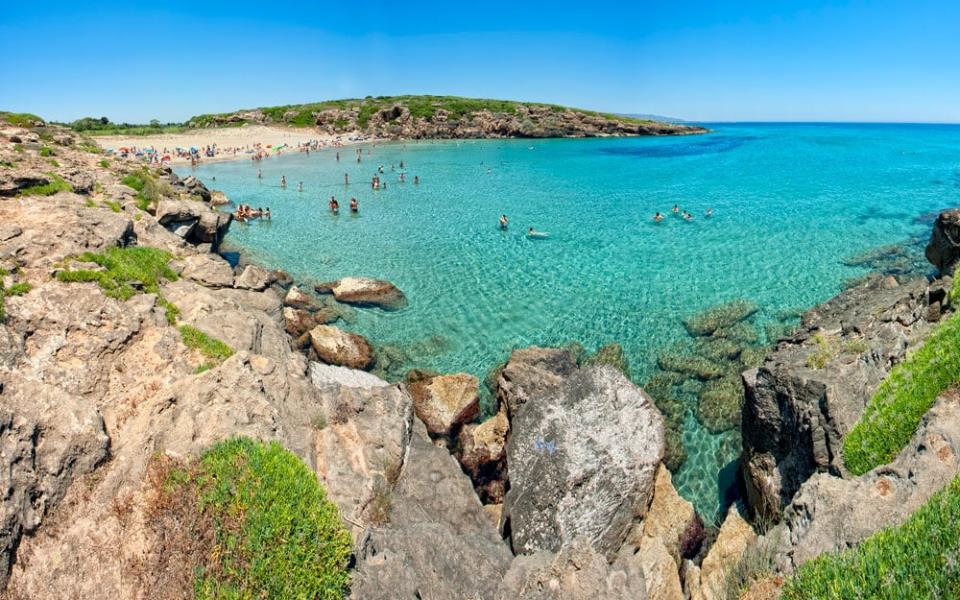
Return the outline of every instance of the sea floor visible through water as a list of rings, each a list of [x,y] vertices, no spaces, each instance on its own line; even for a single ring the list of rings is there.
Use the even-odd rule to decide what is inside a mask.
[[[302,282],[321,282],[352,274],[386,279],[398,285],[409,298],[409,307],[399,311],[357,309],[344,327],[369,337],[380,350],[382,374],[395,379],[411,368],[473,373],[482,380],[517,347],[580,344],[590,353],[611,342],[622,345],[633,380],[640,384],[661,373],[657,362],[665,354],[689,354],[695,343],[683,321],[716,305],[742,299],[758,309],[735,333],[744,347],[758,348],[802,311],[838,293],[846,283],[871,271],[923,271],[922,244],[930,230],[930,214],[956,204],[960,189],[960,126],[916,125],[770,124],[707,124],[714,132],[703,136],[569,140],[494,140],[393,143],[363,146],[359,164],[353,148],[333,149],[281,156],[258,163],[242,160],[177,169],[180,175],[193,174],[237,203],[270,208],[273,220],[233,224],[226,242],[261,264],[286,270]],[[740,438],[735,428],[718,434],[703,426],[704,415],[696,410],[705,385],[688,375],[683,382],[672,381],[686,459],[675,471],[674,482],[705,519],[711,522],[734,492]],[[369,182],[382,164],[386,190],[373,191]],[[344,207],[335,217],[326,208],[331,195]],[[674,204],[694,215],[690,222],[672,214]],[[550,233],[547,239],[528,239],[529,228]],[[346,211],[351,196],[359,199],[359,215]],[[497,228],[501,213],[511,219],[508,231]],[[661,223],[652,220],[658,210],[667,217]]]

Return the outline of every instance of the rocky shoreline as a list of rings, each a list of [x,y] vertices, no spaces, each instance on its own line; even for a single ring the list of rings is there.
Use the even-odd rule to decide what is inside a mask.
[[[0,509],[0,588],[4,598],[139,598],[165,580],[154,559],[167,547],[153,520],[151,460],[193,458],[216,442],[237,435],[283,444],[315,473],[353,539],[351,598],[724,598],[731,574],[751,548],[767,547],[776,567],[757,589],[820,553],[844,548],[905,517],[958,471],[957,397],[946,392],[893,464],[854,478],[842,468],[838,443],[856,421],[877,382],[951,310],[948,279],[874,278],[803,314],[800,330],[780,339],[762,361],[740,357],[754,342],[739,345],[731,368],[744,368],[742,413],[744,502],[732,504],[719,528],[709,532],[691,504],[677,494],[664,460],[669,450],[669,425],[655,399],[630,381],[615,347],[585,358],[570,349],[518,348],[489,381],[496,402],[494,413],[480,421],[480,381],[471,375],[412,372],[394,385],[369,372],[379,359],[372,343],[335,325],[353,306],[400,310],[407,298],[388,282],[351,277],[305,289],[285,274],[246,263],[233,268],[217,253],[231,219],[211,206],[214,195],[198,180],[106,159],[62,129],[0,126],[0,291],[0,438],[7,493]],[[739,305],[687,323],[700,345],[729,356],[730,338],[753,312]],[[950,213],[939,219],[927,256],[945,272],[958,261],[956,223]],[[122,271],[110,259],[111,253],[139,249],[160,261],[158,278],[139,263]],[[729,428],[730,415],[716,411],[717,428]],[[750,521],[770,526],[759,537]]]

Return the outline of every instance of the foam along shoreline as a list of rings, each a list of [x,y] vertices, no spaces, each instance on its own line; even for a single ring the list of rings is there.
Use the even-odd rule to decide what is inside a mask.
[[[176,147],[188,149],[194,147],[201,150],[201,161],[214,162],[249,159],[258,144],[271,149],[270,156],[297,151],[297,145],[315,141],[326,147],[354,145],[366,141],[360,132],[333,134],[324,133],[316,129],[260,125],[244,125],[237,127],[203,128],[181,133],[165,133],[145,136],[125,135],[98,136],[94,138],[102,148],[117,150],[123,147],[140,149],[150,147],[160,152],[168,149],[172,164],[190,164],[190,159],[176,155],[173,151]],[[203,156],[202,149],[215,144],[220,152],[214,157]],[[275,154],[272,149],[283,145],[285,149]]]

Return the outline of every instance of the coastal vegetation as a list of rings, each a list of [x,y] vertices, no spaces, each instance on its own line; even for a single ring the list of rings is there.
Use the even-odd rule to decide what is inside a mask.
[[[96,118],[92,117],[85,117],[63,125],[77,132],[95,136],[100,135],[127,135],[142,136],[166,133],[180,133],[186,130],[186,126],[180,123],[169,123],[161,124],[158,120],[153,120],[146,124],[115,123],[110,121],[107,117]]]
[[[0,111],[0,119],[4,120],[13,125],[21,127],[30,127],[38,125],[42,125],[46,122],[38,116],[30,113],[19,113],[3,111]]]
[[[209,361],[203,363],[196,371],[202,372],[218,365],[228,358],[233,355],[234,351],[230,346],[220,340],[210,336],[198,329],[189,325],[182,325],[179,329],[183,343],[189,348],[200,352]]]
[[[853,474],[861,474],[891,461],[909,441],[921,420],[941,392],[960,381],[960,315],[955,315],[940,324],[927,339],[921,347],[892,369],[876,390],[859,421],[844,439],[844,460],[847,467]]]
[[[7,297],[23,295],[27,293],[32,289],[32,285],[27,282],[16,282],[8,287],[5,286],[3,279],[11,273],[6,269],[0,267],[0,323],[4,322],[6,316],[5,309],[5,298]]]
[[[900,526],[884,529],[870,537],[856,547],[840,553],[824,554],[803,565],[792,579],[787,580],[782,597],[786,600],[798,600],[810,598],[852,599],[867,598],[901,599],[926,598],[954,598],[960,596],[960,572],[955,558],[960,550],[960,477],[935,495]]]
[[[60,176],[53,173],[48,173],[49,179],[48,183],[44,184],[40,184],[24,188],[19,191],[19,196],[49,196],[61,192],[72,192],[74,188]]]
[[[189,540],[171,544],[175,555],[183,552],[172,568],[193,569],[193,596],[198,599],[294,598],[337,599],[344,597],[350,583],[347,565],[351,549],[351,538],[341,521],[336,505],[328,500],[314,473],[296,456],[275,442],[266,443],[242,437],[236,437],[217,443],[191,463],[175,463],[167,457],[156,457],[152,466],[154,489],[152,521],[161,534],[169,535],[167,524],[177,525],[176,530],[188,532]]]

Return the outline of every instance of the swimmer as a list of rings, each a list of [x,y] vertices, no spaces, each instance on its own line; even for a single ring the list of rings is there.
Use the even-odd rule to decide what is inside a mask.
[[[671,211],[676,215],[680,212],[679,206],[676,203]]]
[[[509,222],[507,216],[504,214],[502,214],[499,219],[499,225],[501,230],[506,230],[508,227]]]
[[[329,209],[335,214],[337,214],[339,209],[339,205],[337,201],[334,196],[331,196],[331,198],[329,204]]]
[[[301,180],[298,184],[297,190],[298,192],[302,192],[303,190],[303,183]]]
[[[264,216],[267,220],[271,220],[271,212],[269,207],[267,207],[265,211]]]
[[[401,160],[399,163],[399,168],[402,169],[404,168],[404,162]]]
[[[654,216],[653,220],[658,223],[662,221],[664,217],[663,216],[660,212],[656,212],[655,216]]]
[[[683,215],[682,213],[683,218],[687,221],[692,221],[694,216],[686,211],[683,211]]]
[[[345,173],[344,176],[344,183],[345,185],[349,185],[349,178],[347,173]]]
[[[405,182],[405,174],[401,172],[400,176],[399,177],[399,181],[401,182]]]
[[[420,184],[419,183],[419,177],[415,175],[413,183],[416,185]]]
[[[713,209],[711,208],[709,208],[706,210],[705,217],[708,218],[712,217],[713,213]]]
[[[338,150],[336,153],[336,162],[339,162],[340,160],[340,155]]]
[[[351,198],[350,205],[350,211],[353,213],[358,213],[358,202],[356,198]]]
[[[262,179],[262,173],[261,169],[258,169],[257,177],[258,179]]]
[[[285,176],[282,176],[281,179],[280,186],[285,189],[287,184]]]

